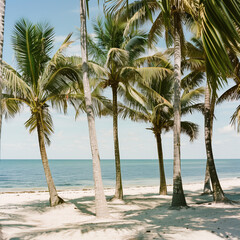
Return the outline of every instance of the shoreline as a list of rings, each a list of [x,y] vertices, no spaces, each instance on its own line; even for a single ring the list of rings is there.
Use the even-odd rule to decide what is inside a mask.
[[[0,194],[5,194],[10,193],[8,194],[21,193],[31,193],[44,192],[48,192],[47,187],[37,187],[35,188],[0,188]],[[74,186],[60,187],[56,186],[57,190],[57,192],[76,191],[90,191],[94,190],[94,186],[90,186],[84,187]],[[144,188],[155,187],[159,187],[159,185],[154,184],[152,185],[127,185],[123,186],[124,189],[135,188]],[[183,189],[184,187],[184,186],[200,184],[203,186],[204,182],[202,181],[196,181],[198,180],[191,182],[183,183]],[[221,178],[220,180],[220,184],[221,182],[230,181],[240,179],[240,177],[229,177],[225,178]],[[114,190],[114,186],[106,186],[105,185],[104,190]],[[167,184],[167,188],[172,187],[172,184]]]
[[[0,239],[7,240],[13,239],[30,240],[59,240],[63,239],[70,240],[87,240],[91,239],[102,240],[144,240],[153,239],[176,240],[213,240],[228,239],[235,240],[240,239],[240,234],[239,230],[240,222],[240,178],[233,178],[229,179],[222,179],[221,184],[226,196],[235,201],[235,204],[213,203],[211,195],[201,195],[202,192],[203,182],[183,185],[187,203],[190,208],[178,210],[169,210],[172,197],[172,186],[168,186],[168,195],[162,196],[158,195],[159,186],[154,186],[124,187],[124,201],[109,201],[114,193],[114,188],[105,188],[105,193],[108,200],[108,207],[111,215],[110,219],[97,219],[95,216],[94,189],[74,190],[69,190],[61,191],[59,195],[67,202],[54,208],[49,207],[49,195],[47,191],[4,193],[0,195]]]

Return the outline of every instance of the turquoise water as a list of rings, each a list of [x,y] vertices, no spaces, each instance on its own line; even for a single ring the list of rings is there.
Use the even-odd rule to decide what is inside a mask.
[[[4,191],[16,189],[33,189],[46,188],[46,183],[41,160],[0,160],[0,189]],[[50,160],[50,166],[55,183],[58,189],[73,188],[85,188],[93,186],[92,169],[92,164],[91,160]],[[159,175],[158,160],[154,159],[142,160],[133,159],[131,160],[121,160],[122,174],[123,182],[124,186],[144,186],[159,185]],[[182,159],[182,177],[184,183],[203,181],[205,169],[206,160],[200,159],[190,160],[192,159]],[[220,179],[225,178],[240,177],[240,159],[217,159],[215,161]],[[114,160],[101,160],[102,174],[104,185],[106,187],[114,187],[115,181],[115,169]],[[172,170],[173,160],[165,160],[165,172],[168,185],[172,183]]]

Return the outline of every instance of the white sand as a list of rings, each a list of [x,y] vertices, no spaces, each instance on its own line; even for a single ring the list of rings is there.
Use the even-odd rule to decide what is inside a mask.
[[[178,210],[170,210],[171,196],[172,186],[168,187],[169,196],[158,196],[158,187],[148,187],[128,188],[124,189],[125,198],[124,202],[109,202],[108,204],[111,214],[111,218],[104,220],[97,219],[94,215],[94,194],[92,190],[66,191],[59,192],[59,195],[66,200],[65,204],[52,208],[48,205],[48,192],[20,193],[4,193],[0,194],[0,240],[15,239],[68,240],[96,240],[101,239],[106,240],[121,239],[125,240],[142,239],[200,240],[235,239],[240,239],[240,203],[232,205],[222,204],[211,204],[212,196],[201,196],[202,184],[190,184],[184,186],[187,201],[190,208]],[[231,199],[236,201],[240,201],[240,178],[220,181],[227,196]],[[105,193],[109,199],[114,193],[114,189],[107,189]]]

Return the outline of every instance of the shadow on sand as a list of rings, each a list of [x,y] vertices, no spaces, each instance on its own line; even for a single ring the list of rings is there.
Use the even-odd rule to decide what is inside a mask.
[[[178,210],[170,210],[171,196],[159,196],[158,194],[126,195],[123,203],[108,203],[113,219],[104,221],[85,221],[77,223],[60,225],[61,227],[45,229],[38,229],[35,224],[30,225],[24,217],[19,214],[0,214],[0,219],[3,228],[24,228],[24,232],[17,234],[10,240],[23,239],[33,239],[42,235],[64,232],[80,231],[82,235],[86,234],[92,231],[109,230],[114,230],[120,233],[124,231],[131,234],[124,239],[138,240],[145,239],[174,239],[169,237],[169,234],[173,234],[184,228],[190,235],[193,231],[206,232],[206,231],[218,237],[232,239],[238,239],[240,235],[239,232],[240,220],[234,216],[240,213],[240,204],[227,205],[217,204],[212,204],[212,196],[194,192],[186,191],[186,197],[190,208]],[[76,210],[81,215],[85,215],[94,216],[94,197],[84,197],[70,200],[66,204],[74,204]],[[9,207],[15,207],[42,213],[49,211],[49,206],[46,200],[41,202],[31,202],[25,205],[9,205]],[[240,201],[240,188],[233,188],[225,192],[227,197],[235,201]],[[0,240],[2,232],[0,224]],[[15,224],[16,221],[22,224]],[[230,221],[232,224],[225,224]]]

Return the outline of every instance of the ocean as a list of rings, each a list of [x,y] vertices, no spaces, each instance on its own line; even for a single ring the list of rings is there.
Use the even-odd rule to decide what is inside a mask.
[[[47,189],[44,173],[41,160],[0,160],[0,191],[30,190],[43,190]],[[76,189],[89,188],[93,187],[92,166],[92,160],[49,160],[51,170],[55,184],[58,189]],[[159,174],[158,159],[129,159],[127,160],[121,160],[122,177],[123,181],[123,186],[155,186],[159,185]],[[202,159],[183,159],[181,168],[183,183],[199,182],[204,180],[204,176],[206,164],[206,160]],[[240,159],[216,159],[215,162],[218,173],[220,179],[227,178],[240,177]],[[105,187],[115,187],[115,167],[114,160],[101,160],[101,164],[103,181]],[[168,159],[164,161],[167,184],[172,184],[173,160]]]

